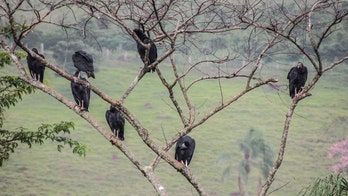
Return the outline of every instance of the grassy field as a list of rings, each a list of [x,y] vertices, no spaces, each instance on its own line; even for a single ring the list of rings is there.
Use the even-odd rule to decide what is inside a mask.
[[[35,145],[30,149],[22,144],[0,170],[0,195],[147,195],[155,195],[153,188],[136,168],[114,147],[86,122],[73,112],[51,97],[37,90],[36,93],[27,96],[13,108],[6,112],[5,129],[13,129],[22,126],[32,130],[36,128],[42,123],[53,123],[63,121],[75,121],[75,129],[71,136],[88,145],[89,150],[86,157],[82,158],[72,154],[70,149],[66,148],[60,154],[56,149],[56,144],[48,142],[41,146]],[[238,165],[242,157],[237,145],[236,141],[244,136],[249,129],[253,128],[262,132],[264,136],[272,145],[274,150],[278,151],[285,115],[291,102],[286,89],[286,74],[289,67],[282,67],[275,72],[272,68],[265,67],[259,75],[273,75],[279,79],[280,92],[266,86],[258,89],[246,95],[193,131],[190,135],[196,139],[196,150],[190,167],[209,195],[228,195],[237,189]],[[329,174],[331,165],[336,161],[327,157],[328,147],[348,134],[348,107],[347,103],[348,89],[347,65],[343,65],[322,78],[312,91],[313,96],[300,102],[292,121],[284,162],[270,191],[277,189],[272,195],[294,196],[317,178]],[[125,105],[151,133],[152,137],[161,145],[165,143],[164,135],[169,138],[182,128],[177,115],[168,105],[169,101],[167,91],[162,86],[156,74],[147,74],[126,101]],[[106,60],[97,65],[98,69],[95,80],[88,80],[106,93],[118,100],[139,71],[140,61],[133,56],[131,61]],[[204,82],[192,88],[190,94],[198,113],[197,120],[221,101],[218,80]],[[195,191],[179,173],[162,161],[156,169],[156,173],[164,186],[171,195],[198,195]],[[144,164],[148,164],[154,159],[154,153],[148,150],[130,125],[126,124],[125,143]],[[46,83],[71,99],[70,82],[56,76],[50,70],[46,70]],[[107,128],[104,115],[108,105],[93,93],[91,96],[90,113]],[[244,80],[221,80],[224,98],[236,94],[245,84]],[[255,195],[260,174],[254,164],[249,181],[250,195]],[[229,163],[217,164],[217,160],[223,153],[231,153],[234,157]],[[231,163],[235,168],[230,177],[222,181],[222,172]],[[169,75],[170,71],[169,66],[160,64],[162,72]],[[0,70],[4,73],[14,72],[11,68]],[[199,77],[193,74],[191,78]],[[173,148],[170,153],[174,154]]]

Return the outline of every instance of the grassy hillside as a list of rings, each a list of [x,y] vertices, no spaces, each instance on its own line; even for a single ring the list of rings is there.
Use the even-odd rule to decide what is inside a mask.
[[[82,158],[72,154],[70,149],[66,149],[61,153],[57,152],[55,144],[48,142],[41,146],[34,146],[30,149],[21,145],[0,170],[0,195],[155,195],[154,190],[148,182],[122,154],[81,118],[51,97],[37,90],[35,94],[25,96],[19,104],[6,112],[5,129],[12,129],[22,126],[32,130],[36,128],[42,123],[53,123],[61,121],[75,121],[75,129],[71,136],[88,145],[89,151],[86,157]],[[264,136],[272,145],[273,149],[277,152],[282,131],[284,118],[291,101],[286,88],[286,74],[289,67],[281,67],[276,70],[265,67],[260,75],[272,75],[279,78],[280,92],[266,86],[248,94],[211,119],[205,124],[194,130],[190,135],[196,139],[196,150],[190,168],[210,195],[228,195],[237,189],[238,165],[242,157],[236,142],[240,138],[251,128],[262,131]],[[348,121],[348,107],[347,103],[348,89],[347,66],[343,65],[324,77],[312,91],[313,96],[300,102],[292,121],[284,162],[271,189],[279,189],[273,195],[295,195],[318,177],[328,174],[334,161],[327,158],[328,146],[347,135]],[[156,74],[147,74],[126,101],[125,104],[151,133],[152,137],[161,144],[165,143],[165,137],[169,138],[182,128],[177,115],[168,105],[169,101],[167,93]],[[98,70],[95,80],[91,79],[89,81],[114,98],[119,99],[140,69],[140,61],[131,55],[131,61],[107,60],[97,63]],[[200,113],[197,118],[201,117],[221,100],[218,81],[205,81],[205,82],[192,88],[190,94],[193,103]],[[193,195],[197,195],[195,191],[180,174],[162,161],[156,169],[160,180],[171,195]],[[148,164],[154,159],[154,153],[148,151],[133,128],[126,124],[125,130],[125,143],[144,164]],[[46,84],[72,99],[69,82],[57,76],[49,70],[45,70]],[[107,128],[104,114],[109,105],[93,94],[91,96],[90,113]],[[245,85],[243,80],[221,80],[224,98],[234,94]],[[231,163],[236,168],[228,179],[222,180],[222,174],[228,163],[217,165],[217,161],[223,153],[230,153],[234,155]],[[256,167],[252,167],[249,182],[250,195],[255,195],[260,174]],[[169,66],[161,64],[161,71],[165,74],[170,74]],[[15,72],[10,68],[4,68],[1,74]],[[193,74],[192,78],[198,77]]]

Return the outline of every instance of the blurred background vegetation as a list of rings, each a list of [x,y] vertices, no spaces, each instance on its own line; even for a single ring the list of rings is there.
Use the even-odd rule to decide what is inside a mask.
[[[35,130],[43,123],[53,123],[61,121],[73,121],[75,125],[70,137],[86,144],[88,149],[86,157],[82,158],[72,154],[69,149],[63,149],[61,153],[56,151],[57,142],[50,142],[42,146],[34,145],[29,149],[24,145],[19,147],[11,157],[0,169],[0,195],[155,195],[154,190],[137,169],[130,165],[128,160],[115,148],[82,119],[74,113],[46,94],[37,91],[33,94],[23,96],[23,100],[14,107],[5,111],[4,129],[18,129],[22,126],[29,130]],[[251,128],[259,131],[271,147],[278,149],[285,114],[291,101],[288,95],[286,75],[289,69],[304,58],[295,54],[282,54],[283,50],[280,46],[271,50],[268,56],[264,58],[262,69],[256,75],[260,77],[272,76],[280,80],[275,86],[266,86],[252,92],[239,100],[224,111],[213,117],[197,131],[191,132],[197,143],[196,150],[190,167],[210,195],[229,195],[238,190],[238,177],[240,173],[240,162],[246,156],[239,145]],[[338,158],[328,159],[328,149],[334,143],[342,140],[348,134],[348,107],[347,103],[348,91],[348,67],[346,62],[324,76],[311,92],[313,96],[302,101],[296,110],[290,131],[284,162],[271,189],[274,195],[294,196],[298,194],[318,178],[332,173],[331,166],[337,162]],[[88,81],[117,100],[133,80],[143,65],[137,54],[135,41],[117,26],[104,19],[102,23],[92,20],[88,22],[88,31],[68,30],[56,27],[39,26],[23,40],[30,48],[35,47],[50,61],[72,74],[74,70],[71,57],[74,51],[82,49],[92,54],[95,62],[96,79]],[[166,91],[155,74],[147,74],[124,104],[136,116],[142,119],[143,125],[149,129],[152,137],[160,144],[165,144],[165,135],[171,136],[182,128],[176,113],[167,105],[170,101]],[[176,46],[175,57],[181,70],[185,70],[192,59],[199,58],[202,54],[221,56],[237,52],[250,56],[257,51],[250,51],[245,42],[250,32],[237,31],[216,36],[202,35],[195,37],[197,47],[183,41]],[[203,114],[212,108],[211,104],[220,98],[220,86],[226,97],[233,94],[245,86],[244,80],[205,81],[189,90],[194,104]],[[176,195],[179,188],[186,195],[196,195],[195,190],[187,184],[185,178],[166,164],[160,164],[156,171],[171,195]],[[323,44],[325,52],[323,58],[328,62],[347,54],[348,39],[344,34],[348,29],[347,20],[340,27],[340,31]],[[131,126],[127,124],[125,130],[125,142],[144,163],[152,160],[155,154],[144,149],[143,143]],[[192,71],[188,78],[188,82],[205,74],[216,73],[222,70],[229,71],[237,69],[244,63],[237,59],[219,66],[207,65],[201,69]],[[50,70],[46,69],[44,83],[73,100],[70,90],[70,82],[60,77]],[[109,105],[92,94],[89,112],[107,127],[104,115]],[[259,178],[263,175],[257,162],[250,162],[251,169],[248,178],[248,188],[250,195],[255,195],[259,186]],[[70,12],[67,10],[51,18],[58,20],[64,17],[77,24],[84,25],[87,18],[77,13],[77,17],[69,17]],[[17,74],[16,68],[12,65],[1,68],[0,76]],[[171,75],[171,66],[165,61],[158,66],[164,74]],[[255,45],[268,41],[260,39],[250,42]],[[164,52],[161,43],[156,43],[160,53]],[[309,67],[309,79],[313,76],[313,68]],[[219,161],[228,153],[228,161]],[[23,57],[22,63],[27,64]],[[229,175],[225,174],[228,167]]]

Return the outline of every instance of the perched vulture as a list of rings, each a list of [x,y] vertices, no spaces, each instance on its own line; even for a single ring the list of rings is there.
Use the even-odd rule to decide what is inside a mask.
[[[179,138],[176,144],[175,153],[175,159],[180,162],[187,167],[189,165],[193,155],[195,148],[195,140],[190,137],[191,136],[186,135]]]
[[[308,73],[306,66],[303,65],[303,63],[299,62],[298,61],[297,66],[291,68],[287,76],[287,78],[289,81],[289,93],[291,98],[295,97],[302,89],[305,85],[307,79]]]
[[[71,88],[73,96],[78,106],[83,111],[88,111],[90,99],[90,89],[79,83],[72,81],[71,84]],[[88,81],[84,78],[81,78],[79,72],[80,71],[76,71],[74,75],[74,76],[80,78],[81,80]]]
[[[110,128],[114,135],[115,136],[119,139],[123,141],[124,139],[124,130],[125,120],[122,116],[120,112],[113,106],[111,105],[109,110],[106,111],[105,116],[108,124]]]
[[[72,56],[72,58],[74,65],[74,67],[76,67],[78,71],[81,71],[86,73],[88,77],[96,78],[95,77],[94,72],[93,61],[93,57],[85,51],[79,50],[80,51],[76,51]]]
[[[134,31],[143,44],[147,44],[151,43],[150,45],[150,49],[147,57],[146,52],[147,48],[142,45],[141,43],[137,42],[137,49],[140,56],[145,66],[148,66],[155,62],[157,58],[157,49],[155,44],[150,42],[152,41],[144,34],[142,30],[138,29],[134,29],[133,31]],[[151,73],[155,71],[155,67],[151,69]]]
[[[45,66],[42,62],[30,55],[30,53],[28,53],[26,60],[27,58],[27,60],[29,71],[32,78],[43,83],[44,74]],[[41,54],[39,54],[37,49],[36,48],[32,48],[32,51],[38,55],[43,58],[46,58]]]

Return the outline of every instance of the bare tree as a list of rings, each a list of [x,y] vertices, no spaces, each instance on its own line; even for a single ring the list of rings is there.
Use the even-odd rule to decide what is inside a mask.
[[[257,13],[258,10],[267,10],[255,21],[255,14],[242,16],[241,20],[250,25],[258,29],[264,30],[283,42],[287,48],[297,54],[302,56],[313,66],[316,71],[316,75],[311,80],[301,93],[293,99],[285,118],[283,133],[277,160],[276,160],[272,169],[270,172],[266,181],[262,188],[260,195],[265,195],[274,180],[274,177],[283,160],[291,120],[297,105],[299,101],[311,95],[309,92],[319,80],[324,73],[345,62],[348,58],[347,54],[340,55],[332,62],[328,62],[324,47],[327,38],[341,28],[340,23],[347,23],[348,10],[344,6],[344,2],[338,1],[319,0],[305,4],[305,2],[295,3],[291,4],[298,9],[290,11],[284,4],[277,4],[273,7],[267,4],[263,5],[257,9],[255,7],[250,9],[250,13]],[[275,14],[280,17],[274,18],[270,18],[271,14]],[[261,19],[265,17],[268,19]]]
[[[148,0],[144,1],[72,0],[51,1],[5,0],[0,5],[3,28],[0,37],[1,46],[9,54],[16,64],[20,78],[56,99],[82,117],[107,139],[112,141],[115,145],[146,178],[152,185],[158,195],[168,195],[164,186],[157,177],[155,170],[160,160],[164,161],[182,174],[200,195],[208,195],[192,171],[176,161],[168,151],[172,147],[179,137],[195,131],[209,119],[248,93],[262,86],[277,82],[277,78],[258,76],[263,64],[263,60],[273,60],[278,55],[291,54],[300,55],[309,64],[315,68],[316,74],[300,94],[294,98],[286,115],[278,156],[259,195],[265,195],[274,180],[274,176],[282,163],[292,116],[299,101],[309,96],[312,89],[324,73],[342,64],[348,59],[347,55],[337,56],[335,60],[331,61],[326,60],[322,46],[328,37],[333,36],[343,22],[347,23],[348,12],[343,6],[343,0],[327,0],[279,3],[266,0],[242,1],[226,1],[212,0],[190,1],[176,1],[172,0],[162,1]],[[160,44],[163,51],[155,62],[151,64],[149,68],[156,68],[157,75],[166,89],[171,102],[169,106],[176,111],[183,127],[177,134],[170,136],[163,147],[150,136],[148,128],[142,126],[142,120],[134,115],[123,103],[137,86],[146,73],[142,68],[134,80],[118,99],[110,97],[91,83],[75,78],[54,64],[31,52],[25,42],[25,38],[40,26],[58,26],[64,29],[68,35],[70,28],[82,33],[85,38],[92,29],[88,29],[88,23],[93,20],[99,22],[107,21],[135,40],[140,41],[133,31],[134,28],[142,28],[155,44]],[[116,107],[135,130],[149,150],[157,154],[150,163],[142,163],[124,143],[116,139],[91,114],[79,110],[71,100],[49,87],[30,78],[26,72],[24,66],[15,54],[16,50],[23,50],[43,62],[47,67],[68,80],[80,83],[88,87],[100,98]],[[238,79],[245,81],[245,87],[231,96],[226,96],[220,84],[220,95],[216,98],[217,102],[212,103],[210,111],[200,111],[192,101],[190,94],[192,87],[207,80],[221,80],[223,79],[231,81]],[[205,45],[208,36],[213,37],[234,36],[242,33],[246,36],[241,36],[244,41],[242,47],[226,47],[221,53],[215,48]],[[187,66],[183,67],[175,55],[182,55],[182,48],[194,51],[187,56]],[[172,69],[170,77],[161,72],[161,64],[168,61]],[[60,11],[73,16],[70,20],[66,17],[55,20],[53,16]],[[201,77],[190,79],[190,74],[197,71],[201,73]],[[88,18],[81,24],[75,19],[81,16]],[[221,67],[225,64],[230,64],[234,69]],[[27,15],[25,21],[19,15]],[[183,97],[183,103],[177,100]]]

